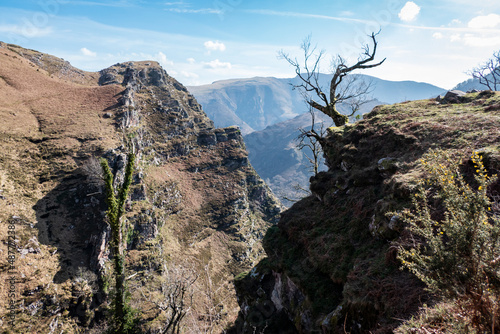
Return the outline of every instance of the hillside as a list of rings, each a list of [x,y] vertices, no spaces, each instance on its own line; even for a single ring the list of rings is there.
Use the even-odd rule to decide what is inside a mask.
[[[488,87],[480,83],[479,79],[473,78],[471,78],[467,80],[460,83],[452,89],[456,90],[460,90],[465,92],[475,90],[483,90],[488,89]],[[487,77],[491,79],[491,74],[487,76]],[[493,82],[493,80],[490,81]]]
[[[454,157],[461,157],[463,172],[469,180],[474,172],[471,151],[478,151],[483,157],[487,169],[493,174],[500,172],[500,94],[492,92],[467,94],[460,104],[443,104],[431,99],[377,107],[356,124],[329,129],[326,152],[328,171],[320,173],[311,180],[312,195],[303,199],[284,212],[279,223],[268,230],[263,241],[267,257],[249,272],[241,275],[235,281],[241,311],[234,330],[239,333],[275,333],[279,330],[288,333],[457,333],[455,326],[472,322],[450,304],[437,304],[434,296],[425,291],[423,284],[407,271],[399,270],[400,264],[396,257],[399,245],[413,242],[398,216],[390,213],[410,207],[410,199],[425,174],[419,159],[432,148],[444,150]],[[497,217],[500,213],[500,180],[487,190],[494,203],[490,208]]]
[[[240,127],[244,135],[262,130],[268,126],[291,119],[307,112],[307,108],[303,101],[303,98],[299,90],[294,90],[290,83],[297,84],[299,78],[281,79],[269,77],[265,78],[256,77],[249,79],[238,79],[218,81],[209,85],[193,86],[188,87],[217,127],[236,125]],[[384,80],[361,74],[356,75],[362,80],[373,84],[372,98],[381,102],[377,104],[391,103],[428,98],[439,95],[446,90],[429,84],[408,81],[398,82]],[[332,75],[322,74],[319,79],[321,87],[329,87],[329,81]],[[361,114],[372,110],[364,107]]]
[[[103,157],[107,159],[118,182],[123,178],[125,156],[131,146],[137,155],[130,200],[126,202],[127,249],[126,268],[127,284],[131,293],[131,306],[139,311],[139,325],[142,332],[155,333],[165,329],[169,310],[163,306],[169,297],[169,292],[196,277],[195,283],[186,290],[186,301],[194,301],[182,327],[188,332],[219,331],[236,317],[237,305],[231,281],[233,276],[255,264],[263,255],[261,240],[265,231],[279,218],[280,206],[264,183],[250,166],[240,131],[234,127],[217,129],[185,87],[167,74],[156,62],[127,62],[93,73],[81,71],[59,58],[0,42],[0,137],[2,149],[0,156],[0,216],[1,228],[0,316],[3,328],[10,328],[10,333],[101,333],[108,325],[112,281],[109,248],[110,233],[106,221],[101,171],[97,159]],[[13,323],[7,325],[7,305],[14,304]],[[6,284],[11,276],[16,284]]]

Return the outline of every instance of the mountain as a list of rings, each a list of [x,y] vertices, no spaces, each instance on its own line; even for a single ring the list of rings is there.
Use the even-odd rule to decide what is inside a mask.
[[[113,280],[109,249],[110,238],[99,158],[108,160],[117,186],[124,176],[126,154],[133,149],[137,157],[129,199],[126,203],[123,221],[126,275],[131,307],[138,310],[139,333],[165,332],[171,312],[188,311],[182,326],[186,332],[220,331],[237,316],[237,303],[231,280],[242,271],[250,269],[264,254],[260,241],[268,227],[276,223],[282,207],[249,163],[241,132],[236,127],[216,128],[187,89],[163,70],[157,62],[149,61],[120,63],[98,72],[86,72],[75,68],[60,58],[10,44],[0,43],[0,143],[0,211],[2,267],[0,278],[4,283],[12,278],[8,299],[6,283],[1,287],[0,314],[2,326],[7,332],[30,333],[103,333],[109,325]]]
[[[413,255],[414,250],[428,247],[422,236],[444,246],[449,240],[448,233],[459,226],[463,229],[455,238],[465,240],[466,255],[473,248],[470,235],[478,235],[493,227],[500,212],[498,197],[500,181],[494,178],[488,188],[477,187],[479,159],[491,175],[500,172],[500,94],[492,92],[466,94],[458,104],[437,103],[434,99],[416,101],[376,107],[359,122],[329,129],[324,144],[328,170],[320,173],[311,179],[310,187],[312,194],[300,200],[283,213],[278,224],[268,230],[263,240],[267,257],[250,271],[237,277],[235,283],[241,313],[234,327],[234,333],[412,333],[422,332],[461,333],[479,317],[474,311],[480,309],[487,325],[497,308],[492,304],[467,302],[472,311],[458,307],[456,299],[447,299],[445,294],[432,294],[425,290],[425,285],[405,268],[405,261],[397,257],[404,251]],[[440,290],[444,284],[440,275],[435,275],[434,270],[444,271],[452,267],[460,278],[451,275],[460,294],[466,290],[464,280],[474,280],[474,289],[480,289],[499,277],[497,272],[480,280],[476,274],[469,275],[462,256],[456,256],[457,249],[443,247],[442,253],[434,254],[429,251],[411,262],[418,269],[426,262],[424,277]],[[459,189],[458,173],[462,173],[472,187],[445,197],[436,185],[440,181],[444,189]],[[418,194],[419,184],[427,195],[436,194],[431,200],[421,199],[416,209],[412,207],[412,194]],[[484,241],[498,252],[495,234],[486,233]],[[423,217],[413,221],[413,226],[401,218],[401,211]],[[461,165],[449,175],[445,167],[451,158]],[[482,191],[487,195],[492,204],[475,205]],[[421,225],[426,226],[425,235],[413,233]],[[457,206],[470,207],[468,213],[454,210]],[[476,210],[490,213],[481,221]],[[423,182],[431,171],[435,176],[434,181]],[[497,265],[481,257],[481,263]],[[431,153],[431,149],[445,151]],[[428,210],[421,202],[428,203]],[[450,211],[444,212],[444,204]]]
[[[465,92],[473,90],[485,90],[489,88],[479,82],[479,79],[473,78],[472,78],[460,83],[452,89],[456,90],[460,90]],[[491,78],[491,75],[488,75],[487,78]]]
[[[203,106],[209,116],[218,127],[235,125],[239,126],[243,134],[263,129],[267,126],[292,118],[302,113],[305,106],[299,93],[293,90],[286,79],[255,77],[257,78],[219,81],[209,85],[187,87]]]
[[[308,109],[299,90],[294,90],[290,83],[297,84],[301,81],[298,77],[290,79],[266,78],[257,77],[255,78],[218,81],[208,85],[196,86],[189,86],[188,88],[202,105],[207,114],[214,122],[217,127],[236,125],[240,127],[243,134],[245,135],[254,131],[259,131],[270,125],[290,119],[306,112]],[[428,98],[439,95],[446,90],[429,84],[406,81],[397,82],[384,80],[361,74],[356,74],[360,79],[373,84],[372,97],[382,103],[391,103]],[[321,74],[319,82],[323,88],[327,88],[332,75]]]

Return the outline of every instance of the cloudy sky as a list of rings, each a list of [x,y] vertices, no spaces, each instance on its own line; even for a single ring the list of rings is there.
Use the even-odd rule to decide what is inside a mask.
[[[339,53],[352,62],[356,59],[362,45],[368,42],[367,34],[380,29],[378,57],[388,60],[380,67],[363,73],[391,80],[411,80],[431,83],[448,89],[469,77],[464,72],[491,57],[494,51],[500,50],[500,1],[496,0],[365,0],[205,0],[166,0],[162,1],[130,0],[2,0],[0,4],[0,40],[62,57],[81,69],[95,71],[119,62],[131,60],[158,60],[169,73],[186,85],[206,84],[220,79],[260,76],[293,77],[295,72],[285,61],[277,57],[279,49],[298,56],[300,44],[309,34],[316,45],[327,52],[328,58]],[[324,62],[322,69],[328,73],[329,61]]]

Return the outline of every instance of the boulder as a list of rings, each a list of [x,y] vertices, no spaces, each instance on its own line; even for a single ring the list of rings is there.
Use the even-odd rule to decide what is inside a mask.
[[[119,72],[115,69],[111,68],[108,68],[100,71],[100,75],[101,75],[97,83],[101,86],[113,84],[120,84],[120,83],[117,77]]]
[[[465,92],[458,90],[449,90],[441,100],[442,103],[460,103],[464,102],[464,99],[463,99],[466,94]]]

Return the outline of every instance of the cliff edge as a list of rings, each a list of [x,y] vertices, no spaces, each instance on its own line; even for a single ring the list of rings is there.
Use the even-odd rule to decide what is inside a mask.
[[[425,175],[419,160],[430,148],[439,148],[446,151],[452,156],[469,156],[473,150],[483,155],[487,169],[494,174],[500,170],[500,95],[490,90],[466,95],[453,103],[438,102],[433,99],[377,107],[356,124],[329,129],[325,155],[329,169],[311,178],[310,188],[313,195],[303,199],[284,212],[278,224],[269,229],[264,239],[264,247],[268,256],[249,272],[236,278],[235,284],[241,309],[234,331],[240,333],[342,333],[393,333],[404,322],[418,314],[419,308],[426,303],[432,305],[433,297],[426,292],[423,284],[408,272],[399,269],[400,265],[396,257],[398,242],[406,237],[405,227],[396,216],[386,214],[410,207],[410,200],[418,181]]]

